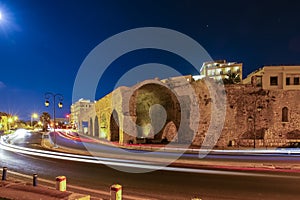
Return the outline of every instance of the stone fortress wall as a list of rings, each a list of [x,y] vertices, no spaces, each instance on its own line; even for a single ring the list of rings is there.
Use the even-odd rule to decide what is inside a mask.
[[[207,134],[212,122],[221,121],[223,116],[218,114],[219,110],[226,109],[226,113],[220,137],[218,137],[216,146],[220,148],[230,146],[253,147],[255,142],[255,147],[278,147],[286,144],[290,142],[300,142],[300,106],[298,102],[300,95],[300,90],[264,90],[260,87],[255,87],[249,84],[241,84],[227,85],[223,88],[212,80],[204,80],[192,81],[191,77],[187,78],[182,79],[171,78],[163,81],[155,80],[147,80],[132,87],[121,87],[99,100],[95,104],[95,114],[88,116],[89,122],[89,135],[121,143],[136,143],[149,141],[154,142],[163,141],[173,141],[177,143],[190,143],[193,145],[201,146]],[[155,119],[160,119],[159,116],[149,116],[149,107],[159,104],[165,108],[166,112],[166,123],[161,127],[156,127],[151,125]],[[191,85],[195,92],[196,99],[191,98],[188,93],[188,85]],[[216,93],[212,94],[208,87],[207,83],[213,86]],[[225,99],[219,98],[218,93],[225,93]],[[137,128],[127,121],[130,120],[140,127]],[[199,113],[195,113],[195,105],[197,105]],[[226,102],[225,107],[222,107],[222,102]]]
[[[286,144],[290,142],[300,142],[300,106],[298,102],[300,91],[298,90],[263,90],[259,87],[254,87],[251,85],[234,84],[225,86],[227,100],[226,107],[226,116],[224,125],[221,136],[217,144],[220,147],[231,146],[229,145],[252,147],[254,146],[254,139],[256,135],[256,147],[278,147]],[[201,124],[209,124],[209,122],[203,118],[200,123],[199,132],[202,131]],[[194,140],[193,144],[198,145],[202,142]],[[196,88],[201,88],[200,84],[196,84]],[[198,133],[196,137],[203,135]]]

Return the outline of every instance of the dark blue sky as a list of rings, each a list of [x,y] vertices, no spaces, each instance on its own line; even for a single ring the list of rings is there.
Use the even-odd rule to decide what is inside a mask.
[[[69,110],[71,104],[73,84],[78,70],[88,53],[101,42],[109,37],[126,30],[141,27],[162,27],[176,30],[190,36],[205,48],[213,59],[224,59],[231,61],[244,62],[244,76],[263,65],[300,64],[300,4],[295,1],[194,1],[181,0],[163,1],[148,0],[138,1],[64,0],[0,0],[0,9],[3,14],[4,21],[0,22],[0,111],[19,115],[23,119],[29,119],[32,112],[51,112],[51,109],[44,108],[44,93],[48,91],[64,94],[64,108],[58,113],[58,117],[63,117]],[[187,74],[194,72],[187,62],[165,52],[141,50],[123,56],[114,62],[101,80],[104,84],[98,87],[96,98],[99,98],[109,92],[122,73],[134,66],[150,62],[156,62],[169,65]]]

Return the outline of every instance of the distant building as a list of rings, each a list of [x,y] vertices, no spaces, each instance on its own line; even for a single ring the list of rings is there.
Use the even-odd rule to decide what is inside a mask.
[[[0,131],[4,131],[8,130],[8,118],[7,114],[1,113],[0,111]]]
[[[17,116],[13,116],[10,114],[8,114],[4,112],[0,112],[0,131],[6,131],[16,127],[16,121],[17,121],[19,120],[15,117]]]
[[[253,84],[251,85],[262,87],[262,89],[269,90],[275,89],[292,90],[299,90],[300,88],[300,66],[264,66],[264,67],[250,74],[243,80],[243,84]]]
[[[57,118],[55,119],[56,123],[64,124],[68,124],[69,121],[68,118]]]
[[[203,76],[217,80],[221,80],[227,78],[228,78],[228,74],[233,73],[238,74],[240,78],[242,81],[242,63],[232,62],[228,62],[225,60],[218,60],[214,61],[204,62],[200,71],[200,74]]]
[[[93,106],[94,102],[92,102],[89,100],[83,99],[79,99],[78,101],[71,105],[71,113],[70,120],[71,124],[73,124],[76,128],[80,129],[82,128],[82,124],[80,124],[80,122],[85,121],[87,121],[87,119],[82,119],[82,117],[86,115],[84,114],[89,111],[89,109]]]

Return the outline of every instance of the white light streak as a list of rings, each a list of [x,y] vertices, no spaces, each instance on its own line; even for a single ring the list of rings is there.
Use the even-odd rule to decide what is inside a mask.
[[[141,161],[126,160],[120,159],[108,158],[104,158],[89,156],[78,155],[65,153],[56,152],[41,150],[22,147],[17,146],[6,143],[1,136],[0,143],[0,148],[5,150],[23,154],[49,158],[87,163],[98,164],[108,165],[122,167],[126,167],[146,169],[156,170],[173,171],[178,172],[195,173],[221,175],[229,175],[244,176],[267,177],[285,177],[285,176],[265,174],[253,173],[243,172],[225,171],[219,170],[199,169],[189,168],[171,167],[167,167],[153,164],[153,163]]]

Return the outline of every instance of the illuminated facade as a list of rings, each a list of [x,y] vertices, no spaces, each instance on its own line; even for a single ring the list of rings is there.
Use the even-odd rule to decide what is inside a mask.
[[[242,78],[242,63],[230,62],[226,62],[226,60],[218,60],[214,61],[204,62],[200,71],[201,75],[205,76],[206,77],[212,78],[216,80],[221,80],[227,78],[228,78],[228,74],[233,73],[238,74],[241,80]]]
[[[299,90],[300,88],[300,66],[264,66],[264,67],[248,75],[243,81],[244,84],[250,84],[261,87],[266,90],[282,89],[285,90]]]

